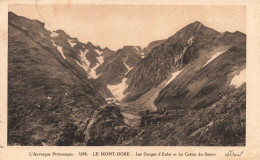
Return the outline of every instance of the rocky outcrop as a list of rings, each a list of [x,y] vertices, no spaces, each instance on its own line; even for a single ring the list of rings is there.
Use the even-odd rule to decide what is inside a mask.
[[[65,125],[61,126],[60,133],[59,133],[57,138],[54,143],[55,145],[60,146],[68,146],[73,144],[74,142],[75,137],[74,135],[78,127],[75,124],[71,123],[66,123]]]
[[[87,119],[83,121],[79,127],[75,132],[74,136],[75,138],[75,142],[78,143],[84,143],[85,137],[85,133],[84,133],[90,121],[90,118],[87,118]]]
[[[116,145],[118,140],[119,135],[128,127],[125,123],[122,115],[120,112],[119,106],[118,106],[114,104],[109,104],[107,105],[101,106],[100,108],[96,110],[89,123],[85,132],[85,141],[86,145],[92,145],[96,146],[105,145]]]

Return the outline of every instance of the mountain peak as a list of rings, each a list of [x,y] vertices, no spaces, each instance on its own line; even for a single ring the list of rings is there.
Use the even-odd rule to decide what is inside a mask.
[[[138,50],[141,50],[141,47],[140,46],[126,45],[127,46],[122,46],[124,47],[120,49],[133,49],[134,48]]]
[[[202,22],[196,21],[191,24],[192,27],[197,29],[198,28],[204,25],[201,23]]]
[[[58,29],[60,30],[53,31],[59,34],[68,36],[65,32],[65,31]]]
[[[203,24],[201,22],[197,21],[195,21],[194,24]]]
[[[89,46],[94,46],[90,41],[86,44]]]
[[[112,49],[111,51],[108,47],[103,48],[103,51],[110,51],[111,53]]]

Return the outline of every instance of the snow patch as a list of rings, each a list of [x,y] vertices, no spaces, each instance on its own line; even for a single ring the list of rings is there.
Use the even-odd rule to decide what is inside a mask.
[[[51,37],[55,37],[59,36],[59,34],[55,32],[51,32],[51,36],[50,34]]]
[[[115,99],[113,98],[105,98],[106,101],[113,101]]]
[[[139,48],[135,46],[135,48],[138,52],[139,50]]]
[[[125,75],[126,75],[130,72],[132,68],[124,74]]]
[[[67,41],[70,45],[72,48],[78,43],[76,43],[72,42],[71,38],[70,40],[69,38]]]
[[[126,63],[123,63],[126,67],[128,70],[125,74],[126,75],[130,72],[133,67],[128,67],[130,66],[126,65]]]
[[[81,57],[82,64],[79,65],[82,66],[89,75],[91,79],[92,78],[95,79],[99,77],[100,76],[96,74],[96,70],[104,61],[104,60],[103,56],[101,56],[97,57],[98,63],[92,68],[90,68],[90,62],[87,60],[86,55],[89,52],[88,49],[84,49],[86,50],[80,50],[80,59]]]
[[[113,103],[117,102],[116,101],[114,98],[114,97],[110,98],[105,98],[105,100],[106,100],[108,104]]]
[[[98,58],[97,56],[97,59],[100,65],[104,62],[104,57],[103,56],[99,56]]]
[[[61,55],[65,60],[66,58],[64,54],[61,46],[57,46],[57,50],[61,53]]]
[[[141,58],[144,58],[145,56],[144,52],[141,52]]]
[[[92,69],[91,67],[90,73],[89,73],[91,77],[91,78],[95,79],[99,77],[100,76],[96,74],[96,70],[99,66],[99,64],[96,64]]]
[[[203,65],[203,67],[204,67],[212,61],[223,53],[227,51],[227,48],[226,50],[215,53],[210,60],[208,60],[206,64]]]
[[[116,85],[107,85],[107,87],[111,92],[114,96],[116,100],[120,100],[119,101],[123,99],[125,94],[123,92],[127,87],[127,86],[126,82],[127,78],[123,78],[121,83],[120,83]]]
[[[193,41],[193,36],[189,38],[187,42],[188,46],[192,45]]]
[[[48,96],[47,99],[49,100],[53,100],[51,99],[53,98]]]
[[[234,76],[232,80],[231,79],[231,84],[229,85],[234,86],[235,86],[235,88],[241,87],[240,86],[244,83],[246,83],[246,69],[245,69],[241,71],[238,75]]]
[[[66,58],[64,54],[61,46],[56,45],[54,41],[53,40],[51,41],[53,46],[56,47],[59,52],[64,59],[66,59]]]
[[[80,50],[80,56],[79,54],[82,64],[75,60],[88,74],[90,72],[90,68],[89,65],[90,67],[90,62],[87,60],[86,55],[88,53],[88,49],[84,49],[86,50]]]
[[[98,56],[100,57],[96,57],[98,61],[98,63],[96,63],[96,65],[92,68],[90,69],[90,73],[89,73],[91,77],[91,78],[95,79],[99,77],[100,75],[101,74],[97,75],[96,73],[96,69],[104,62],[104,60],[103,56]]]
[[[84,49],[86,50],[80,50],[80,55],[79,55],[81,59],[81,60],[85,65],[89,67],[90,66],[90,62],[87,60],[86,55],[88,53],[88,49]]]
[[[89,67],[80,63],[76,60],[74,61],[80,66],[81,66],[88,74],[90,70]]]
[[[175,80],[175,77],[183,70],[178,70],[180,71],[174,72],[172,73],[171,78],[167,81],[166,85],[168,85],[174,78]]]
[[[100,55],[104,52],[98,51],[100,50],[95,49],[95,52],[99,55]]]
[[[196,31],[196,34],[198,32],[201,26],[201,23],[200,23]]]
[[[130,67],[125,63],[123,63],[126,67],[128,70],[129,71],[134,67]]]

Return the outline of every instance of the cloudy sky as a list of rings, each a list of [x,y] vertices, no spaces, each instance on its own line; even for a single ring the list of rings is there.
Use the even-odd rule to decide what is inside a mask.
[[[36,19],[45,23],[45,27],[49,30],[54,30],[61,29],[63,30],[72,37],[77,37],[81,42],[86,43],[90,41],[94,44],[103,47],[107,47],[114,50],[121,48],[125,45],[137,45],[143,47],[147,46],[148,43],[155,40],[165,39],[169,37],[185,26],[195,21],[199,21],[209,27],[221,32],[228,31],[233,32],[238,30],[245,33],[246,31],[246,7],[242,6],[189,6],[157,5],[37,5],[9,5],[9,10],[21,16],[24,16],[31,19]]]

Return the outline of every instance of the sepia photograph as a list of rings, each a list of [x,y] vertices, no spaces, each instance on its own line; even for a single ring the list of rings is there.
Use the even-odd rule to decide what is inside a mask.
[[[8,4],[8,64],[7,146],[14,146],[242,146],[246,147],[246,116],[247,102],[246,76],[247,56],[246,5],[145,5],[113,4],[109,5],[73,4],[36,4]]]

